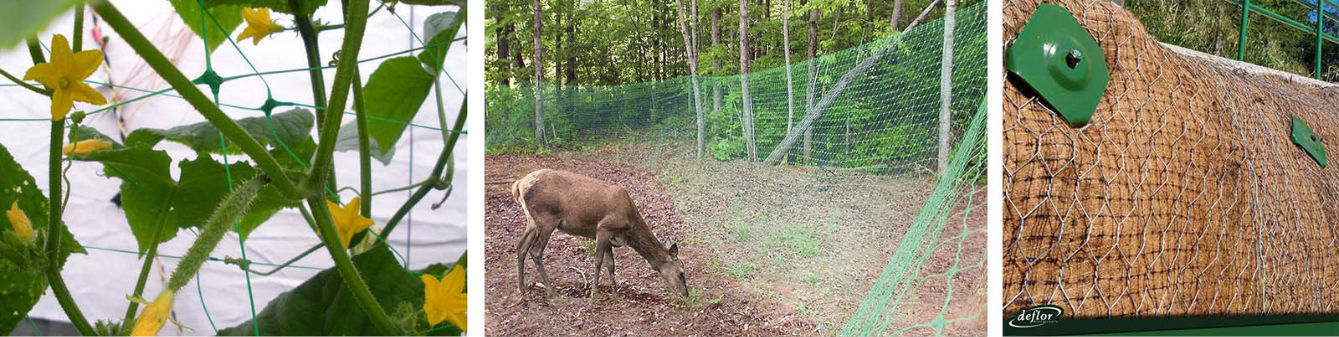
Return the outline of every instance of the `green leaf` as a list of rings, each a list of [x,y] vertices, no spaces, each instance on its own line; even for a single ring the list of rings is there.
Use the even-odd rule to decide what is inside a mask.
[[[309,137],[314,123],[314,115],[308,110],[301,108],[296,108],[285,112],[274,114],[269,117],[254,117],[235,120],[246,132],[262,144],[277,147],[280,143],[275,142],[276,139],[289,146],[300,144]],[[197,152],[220,153],[221,144],[220,133],[209,121],[175,127],[166,130],[158,129],[143,129],[157,134],[168,140],[183,144]],[[230,143],[227,153],[240,153],[240,150]],[[273,124],[273,131],[269,128]]]
[[[408,4],[417,5],[428,5],[432,6],[441,5],[452,5],[456,6],[465,7],[467,2],[464,0],[400,0],[399,2]]]
[[[165,152],[152,150],[158,139],[158,133],[138,129],[127,138],[128,147],[94,153],[79,160],[102,162],[106,176],[121,179],[121,205],[142,254],[152,245],[172,239],[179,229],[200,226],[215,210],[215,206],[231,191],[229,183],[235,188],[258,174],[257,170],[245,162],[236,162],[226,167],[205,153],[197,153],[196,160],[184,160],[178,164],[181,174],[180,181],[172,180],[169,167],[172,160]],[[281,209],[296,205],[281,195],[274,186],[267,186],[261,190],[260,196],[236,229],[243,238]],[[160,224],[164,227],[160,232],[157,228]]]
[[[55,18],[71,8],[76,4],[83,2],[82,0],[47,0],[45,1],[0,1],[0,49],[8,49],[24,39],[42,32]]]
[[[413,118],[426,98],[433,83],[433,76],[424,70],[419,60],[412,57],[396,57],[383,62],[370,77],[364,89],[368,119],[368,132],[370,137],[376,140],[380,151],[385,154],[394,146],[403,133],[407,125]]]
[[[294,289],[280,295],[270,302],[255,319],[261,335],[371,335],[376,333],[367,317],[354,301],[337,271],[332,268],[322,271]],[[408,305],[410,315],[422,316],[423,284],[419,279],[402,268],[386,246],[381,246],[353,258],[354,265],[366,282],[382,307],[390,311]],[[252,321],[248,321],[231,328],[218,331],[219,335],[253,335]],[[415,330],[427,330],[426,321],[419,326],[409,326]]]
[[[270,153],[280,164],[286,170],[304,172],[309,168],[306,165],[312,161],[316,148],[315,142],[310,136],[295,146],[289,143],[288,151],[282,148],[271,149]]]
[[[260,173],[246,162],[235,162],[226,167],[206,155],[199,155],[195,161],[188,160],[180,162],[181,178],[172,208],[187,226],[197,226],[205,222],[215,210],[215,208],[231,191]],[[285,200],[273,185],[261,189],[258,197],[235,229],[244,241],[252,231],[284,207],[297,205]]]
[[[358,136],[358,131],[355,122],[351,122],[341,126],[336,142],[335,150],[340,152],[353,151],[360,151]],[[371,157],[376,159],[385,165],[389,165],[395,153],[395,148],[393,147],[387,152],[383,154],[375,139],[369,139],[369,148]]]
[[[169,212],[177,186],[176,182],[171,179],[169,166],[172,160],[165,151],[156,151],[148,146],[133,146],[116,150],[100,151],[80,159],[103,163],[105,176],[120,178],[121,207],[125,214],[141,253],[145,252],[152,245],[169,240],[175,236],[179,227]],[[160,231],[156,229],[160,221],[165,227]]]
[[[222,42],[226,41],[231,33],[242,21],[240,6],[220,6],[206,7],[209,15],[204,15],[199,0],[169,0],[186,26],[207,42],[209,52],[215,51]]]
[[[466,16],[457,11],[446,11],[432,15],[425,20],[424,27],[425,34],[429,39],[423,52],[418,56],[421,61],[430,68],[440,72],[445,58]]]
[[[48,283],[43,270],[47,267],[46,256],[41,247],[48,231],[48,200],[31,175],[18,164],[4,146],[0,144],[0,192],[0,211],[7,211],[15,202],[28,218],[36,234],[31,242],[18,238],[7,216],[0,216],[0,236],[5,238],[0,244],[0,249],[6,254],[0,255],[0,331],[11,331],[23,319],[44,293]],[[62,266],[71,252],[83,253],[84,249],[67,230],[63,234],[58,264]]]
[[[67,132],[67,144],[80,141],[92,139],[99,139],[107,141],[113,144],[113,149],[122,147],[119,142],[91,127],[80,125],[76,125],[69,128]]]
[[[256,8],[268,8],[274,11],[295,14],[311,15],[317,9],[325,5],[328,0],[298,0],[296,10],[290,7],[289,0],[206,0],[205,2],[209,7],[224,6],[232,6]]]

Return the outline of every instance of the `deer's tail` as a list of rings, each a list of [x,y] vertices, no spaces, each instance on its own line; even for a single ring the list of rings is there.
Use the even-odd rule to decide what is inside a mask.
[[[513,196],[515,200],[521,207],[524,214],[527,219],[527,224],[532,221],[531,215],[528,209],[527,203],[525,201],[524,190],[522,186],[522,182],[526,179],[518,179],[512,183],[512,190]]]

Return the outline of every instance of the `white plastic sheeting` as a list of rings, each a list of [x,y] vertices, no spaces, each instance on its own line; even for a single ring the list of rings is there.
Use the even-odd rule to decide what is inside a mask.
[[[101,164],[76,162],[69,171],[71,196],[64,218],[78,242],[90,248],[88,254],[70,256],[63,273],[75,299],[89,320],[120,320],[123,316],[142,263],[137,255],[105,249],[133,251],[138,249],[121,210],[109,200],[117,193],[120,180],[103,177]],[[214,334],[214,329],[234,326],[250,319],[253,308],[257,313],[274,297],[300,284],[319,270],[292,267],[270,276],[246,276],[237,266],[208,261],[195,279],[178,293],[174,308],[175,319],[193,330],[181,329],[169,324],[161,335]],[[465,134],[457,145],[454,184],[458,187],[440,209],[430,209],[444,195],[439,190],[429,194],[395,230],[389,242],[412,269],[440,262],[454,262],[466,248],[465,179],[469,161],[464,150],[475,137]],[[177,65],[190,78],[205,71],[204,44],[188,30],[167,1],[122,0],[112,2],[170,57],[180,51]],[[213,55],[213,68],[223,77],[253,73],[242,54],[260,71],[307,68],[302,40],[290,30],[264,39],[257,47],[249,40],[236,42],[241,52],[225,41]],[[411,126],[396,146],[396,156],[388,166],[373,160],[374,191],[406,186],[427,177],[443,145],[439,130]],[[247,259],[262,263],[281,263],[320,242],[294,209],[282,211],[252,233],[245,243]],[[422,46],[410,33],[408,25],[423,39],[423,21],[431,14],[457,8],[399,5],[394,15],[383,9],[369,20],[360,60]],[[48,123],[44,121],[0,121],[0,141],[44,188],[47,183]],[[106,82],[109,71],[115,84],[150,90],[169,88],[105,23],[101,28],[110,41],[105,51],[111,61],[89,79]],[[121,107],[124,129],[165,128],[205,120],[181,98],[161,95]],[[449,127],[460,108],[465,88],[465,48],[463,40],[455,43],[446,61],[447,75],[440,80]],[[0,118],[49,118],[49,100],[20,88],[0,87]],[[312,96],[307,71],[264,76],[275,100],[311,104]],[[257,76],[224,83],[219,98],[222,103],[246,107],[260,107],[266,99],[266,87]],[[373,199],[373,219],[380,228],[412,192],[406,191],[379,195]],[[162,289],[179,260],[169,257],[158,257],[143,296],[151,299]],[[358,160],[355,152],[340,152],[335,155],[338,185],[358,187]],[[0,50],[0,67],[18,75],[32,65],[26,48],[18,46]],[[66,321],[66,316],[49,291],[29,314],[35,318]],[[196,236],[186,229],[160,247],[160,255],[182,256]],[[320,34],[322,62],[328,62],[343,40],[343,30],[330,30]],[[84,122],[115,138],[120,132],[113,113],[99,113]],[[437,107],[431,93],[413,123],[436,128],[439,124]],[[237,234],[229,233],[211,255],[217,258],[242,256]],[[72,12],[57,20],[40,38],[46,44],[55,33],[69,35],[73,25]],[[324,269],[334,266],[323,248],[295,265]],[[332,1],[313,16],[326,22],[342,23],[339,1]],[[178,161],[195,157],[194,153],[180,144],[165,142],[158,146]],[[262,112],[224,107],[224,111],[234,118],[261,116]],[[360,63],[364,84],[382,60]],[[292,27],[292,18],[282,13],[272,14],[279,24]],[[84,35],[84,49],[96,48],[91,34]],[[333,83],[334,69],[324,70],[327,87]],[[78,102],[75,110],[92,110],[97,108]],[[349,190],[340,194],[345,203],[355,195]],[[122,100],[146,94],[129,90]],[[87,32],[93,25],[91,9],[85,22]],[[241,156],[229,156],[229,161],[246,160]],[[265,266],[252,266],[258,270],[270,270]],[[239,34],[245,23],[232,34]],[[354,119],[346,114],[345,123]],[[173,164],[174,178],[179,173]]]

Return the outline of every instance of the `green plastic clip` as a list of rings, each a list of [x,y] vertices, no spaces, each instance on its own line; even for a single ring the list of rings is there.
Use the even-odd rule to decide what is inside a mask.
[[[1040,95],[1041,99],[1057,111],[1071,125],[1080,126],[1089,122],[1104,92],[1109,81],[1105,57],[1099,45],[1067,10],[1057,5],[1042,4],[1021,32],[1014,44],[1007,49],[1005,57],[1006,69],[1019,77]]]
[[[1299,118],[1293,117],[1291,128],[1291,138],[1293,142],[1301,147],[1324,169],[1327,165],[1327,160],[1325,150],[1320,138]]]

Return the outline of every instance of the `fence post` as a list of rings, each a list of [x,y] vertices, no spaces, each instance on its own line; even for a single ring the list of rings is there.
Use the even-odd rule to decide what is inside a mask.
[[[1249,17],[1251,4],[1250,0],[1241,0],[1242,12],[1239,28],[1240,28],[1237,61],[1244,61]]]
[[[1317,79],[1321,79],[1322,75],[1322,64],[1323,36],[1324,13],[1323,8],[1325,0],[1316,0],[1316,18],[1317,23],[1315,28],[1316,40],[1315,67],[1315,72],[1314,77]]]
[[[957,0],[948,0],[945,7],[946,11],[943,19],[944,27],[940,86],[941,90],[941,102],[939,127],[938,156],[938,174],[943,175],[948,168],[949,155],[950,151],[949,146],[951,135],[951,116],[953,58],[955,15]]]

